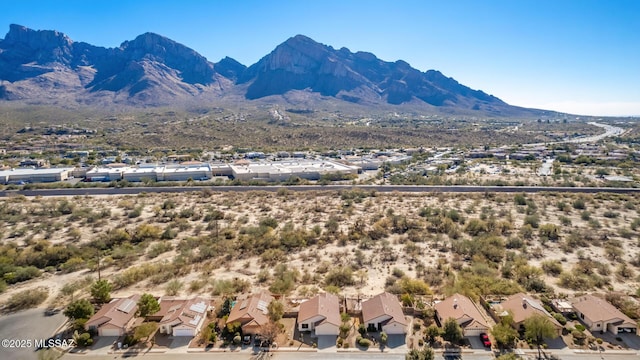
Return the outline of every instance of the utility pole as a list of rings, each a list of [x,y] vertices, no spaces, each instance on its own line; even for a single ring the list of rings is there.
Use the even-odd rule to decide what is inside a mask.
[[[98,281],[102,280],[101,279],[100,266],[100,251],[98,248],[97,253],[97,263]]]

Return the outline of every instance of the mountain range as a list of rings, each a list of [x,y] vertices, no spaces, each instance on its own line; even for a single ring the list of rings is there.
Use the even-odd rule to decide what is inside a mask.
[[[133,106],[158,106],[194,102],[214,104],[222,102],[285,101],[290,104],[328,101],[369,106],[417,106],[424,109],[509,114],[530,110],[508,105],[498,98],[479,90],[474,90],[435,70],[421,72],[404,61],[386,62],[367,52],[352,52],[346,48],[336,49],[300,35],[288,39],[249,68],[228,56],[214,64],[192,49],[158,34],[146,33],[123,43],[118,48],[106,48],[74,41],[64,34],[54,30],[34,30],[13,23],[4,39],[0,40],[0,101],[20,101],[31,104],[55,104],[59,105],[80,104],[100,106],[120,105]]]

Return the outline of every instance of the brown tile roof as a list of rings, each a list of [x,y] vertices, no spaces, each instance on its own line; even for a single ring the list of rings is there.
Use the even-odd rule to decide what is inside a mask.
[[[457,293],[434,305],[434,307],[440,319],[445,320],[449,318],[453,318],[463,327],[474,322],[489,329],[489,326],[477,307],[468,297]]]
[[[151,317],[161,319],[165,317],[169,312],[173,312],[176,307],[182,307],[187,300],[185,299],[180,299],[173,297],[168,296],[164,296],[159,299],[160,310],[157,312],[151,315]]]
[[[269,322],[267,306],[274,298],[267,292],[263,292],[251,295],[250,297],[236,302],[229,315],[226,323],[240,322],[243,325],[253,321],[260,326],[266,325]]]
[[[339,326],[341,322],[340,311],[340,304],[338,296],[328,293],[322,293],[302,303],[298,315],[298,322],[303,322],[314,317],[319,316],[324,317],[323,322],[333,324]]]
[[[571,301],[573,308],[583,314],[594,322],[609,322],[618,319],[625,323],[636,324],[636,322],[631,319],[607,301],[601,298],[588,294],[572,299]]]
[[[546,311],[540,302],[523,293],[518,293],[511,296],[505,301],[496,306],[496,309],[503,311],[507,311],[511,313],[515,324],[519,324],[523,322],[528,318],[536,314],[548,317],[553,324],[558,328],[562,328],[562,325]],[[502,315],[499,312],[498,315]]]
[[[134,317],[138,308],[137,303],[141,295],[133,295],[127,298],[114,299],[107,304],[104,304],[101,309],[90,318],[85,324],[86,328],[95,327],[97,328],[107,324],[120,328],[125,328],[126,324]]]
[[[397,297],[387,292],[384,292],[362,303],[362,315],[365,323],[384,315],[388,315],[395,321],[403,325],[407,325],[401,305]]]
[[[164,324],[171,323],[175,326],[181,325],[194,328],[197,328],[200,323],[206,316],[207,311],[210,305],[210,301],[200,297],[197,297],[190,300],[180,300],[170,299],[166,301],[162,298],[160,303],[164,302],[168,302],[170,306],[160,321],[160,324]]]

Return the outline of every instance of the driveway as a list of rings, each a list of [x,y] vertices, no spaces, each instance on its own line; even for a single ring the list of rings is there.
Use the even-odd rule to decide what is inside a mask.
[[[568,348],[564,341],[563,341],[562,337],[558,337],[554,339],[545,339],[545,343],[547,344],[547,348],[550,350],[560,350]]]
[[[387,338],[387,342],[386,347],[393,352],[403,352],[407,350],[406,343],[406,335],[404,334],[389,334]]]
[[[490,352],[490,349],[486,348],[483,344],[479,337],[480,336],[468,336],[464,338],[469,342],[469,343],[472,349],[477,350],[489,350]]]
[[[94,338],[94,343],[91,348],[91,352],[97,354],[107,354],[115,349],[114,345],[118,342],[119,337],[98,336]]]
[[[169,350],[167,350],[167,352],[172,353],[186,353],[188,348],[189,343],[193,340],[193,337],[185,336],[175,336],[172,340],[170,345],[169,346]]]
[[[318,351],[336,351],[336,346],[337,336],[333,335],[318,335],[317,338],[317,347]]]
[[[630,348],[636,350],[640,350],[640,337],[636,334],[629,333],[626,333],[622,334],[618,334],[617,336],[621,338],[622,338],[623,342]]]
[[[50,316],[44,316],[44,309],[31,309],[11,314],[0,316],[0,339],[22,340],[22,345],[30,345],[26,342],[31,341],[31,346],[15,348],[0,347],[0,359],[7,360],[37,359],[37,354],[35,345],[35,341],[45,340],[53,336],[55,331],[66,322],[66,317],[61,313]]]

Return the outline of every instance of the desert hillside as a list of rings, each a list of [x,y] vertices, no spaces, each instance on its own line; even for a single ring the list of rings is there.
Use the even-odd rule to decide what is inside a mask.
[[[230,295],[262,288],[294,296],[308,296],[324,288],[345,295],[373,295],[385,289],[398,294],[448,294],[459,292],[471,295],[510,294],[518,292],[568,294],[591,291],[637,293],[640,280],[640,198],[632,195],[598,194],[430,194],[379,194],[355,190],[339,192],[293,192],[282,190],[278,192],[215,193],[207,190],[189,194],[163,194],[111,197],[37,198],[14,197],[0,200],[0,264],[2,273],[0,303],[24,288],[47,287],[49,295],[46,305],[62,306],[73,296],[88,294],[87,286],[98,276],[98,258],[101,277],[113,282],[115,297],[133,293]]]

